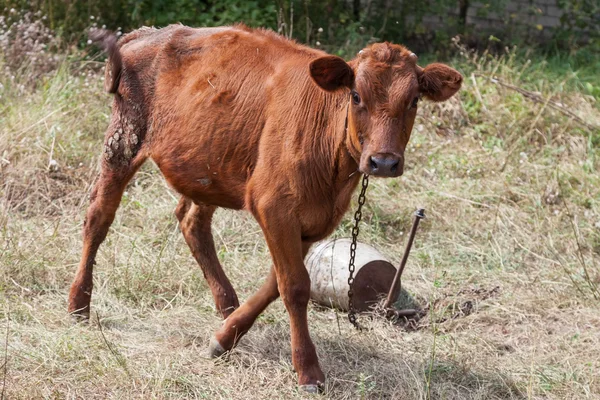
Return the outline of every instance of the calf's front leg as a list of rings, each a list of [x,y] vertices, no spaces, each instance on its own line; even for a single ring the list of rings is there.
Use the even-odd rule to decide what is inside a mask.
[[[252,326],[258,317],[267,307],[270,304],[279,297],[279,291],[275,269],[272,267],[265,282],[258,291],[231,314],[227,317],[222,326],[215,334],[210,343],[208,351],[209,356],[215,358],[232,349],[247,332]],[[308,242],[303,242],[303,259],[304,259],[312,243]]]
[[[255,216],[262,228],[274,263],[278,289],[290,317],[292,363],[298,375],[298,382],[301,388],[309,392],[316,392],[324,385],[325,377],[319,365],[316,351],[309,334],[307,319],[307,307],[310,296],[310,277],[304,264],[303,257],[307,249],[303,249],[303,245],[301,237],[300,223],[290,209],[270,200],[269,205],[255,208]]]

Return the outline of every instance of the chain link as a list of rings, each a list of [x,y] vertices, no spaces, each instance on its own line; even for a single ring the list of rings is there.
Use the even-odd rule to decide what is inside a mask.
[[[348,280],[349,289],[348,294],[349,304],[348,319],[358,331],[362,329],[357,320],[357,314],[353,302],[353,297],[354,293],[353,290],[355,266],[355,260],[357,244],[357,240],[359,233],[359,224],[362,218],[362,208],[366,200],[366,192],[369,182],[369,176],[364,173],[362,181],[362,187],[358,199],[358,207],[354,215],[354,225],[352,229],[352,241],[350,247],[349,275]]]

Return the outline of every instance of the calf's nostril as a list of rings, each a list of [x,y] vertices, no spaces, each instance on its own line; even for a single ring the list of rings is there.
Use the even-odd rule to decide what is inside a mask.
[[[370,158],[370,166],[372,170],[376,170],[378,167],[378,166],[375,160],[371,157]]]
[[[392,173],[396,173],[397,170],[399,165],[399,161],[396,161],[391,167],[391,171]]]

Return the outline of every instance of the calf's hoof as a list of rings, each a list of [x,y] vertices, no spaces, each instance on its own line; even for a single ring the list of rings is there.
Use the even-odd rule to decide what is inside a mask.
[[[73,311],[69,310],[69,315],[73,323],[75,324],[88,322],[90,317],[90,314],[89,309],[81,310],[82,309]]]
[[[300,392],[308,394],[322,394],[324,390],[324,384],[320,382],[316,383],[318,384],[309,384],[299,385],[298,387]]]
[[[222,356],[223,354],[227,352],[228,351],[221,346],[221,345],[214,336],[212,336],[209,343],[208,350],[208,356],[211,358],[218,358]]]

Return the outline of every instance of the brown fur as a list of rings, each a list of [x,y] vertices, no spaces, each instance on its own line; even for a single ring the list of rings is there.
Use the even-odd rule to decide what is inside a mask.
[[[175,25],[162,29],[144,28],[126,35],[117,43],[105,32],[96,36],[109,53],[107,90],[115,93],[111,123],[106,133],[101,176],[95,186],[85,222],[83,254],[69,297],[69,312],[84,316],[89,313],[94,257],[111,224],[125,186],[142,163],[149,157],[154,160],[169,183],[182,197],[176,212],[184,237],[204,273],[220,313],[228,319],[214,337],[222,350],[231,349],[269,303],[281,295],[290,315],[293,361],[301,385],[316,385],[324,380],[308,330],[306,317],[310,282],[303,260],[312,243],[329,236],[347,210],[361,172],[384,176],[399,176],[402,172],[403,155],[417,111],[412,105],[421,93],[436,101],[445,100],[458,90],[462,77],[452,69],[439,63],[423,69],[416,65],[416,57],[403,47],[387,43],[373,44],[350,63],[286,39],[270,31],[249,29],[244,26],[196,29]],[[260,291],[239,308],[237,297],[216,256],[210,228],[211,217],[217,206],[251,211],[262,228],[273,259],[272,272]],[[355,90],[362,99],[355,105],[348,91]]]

